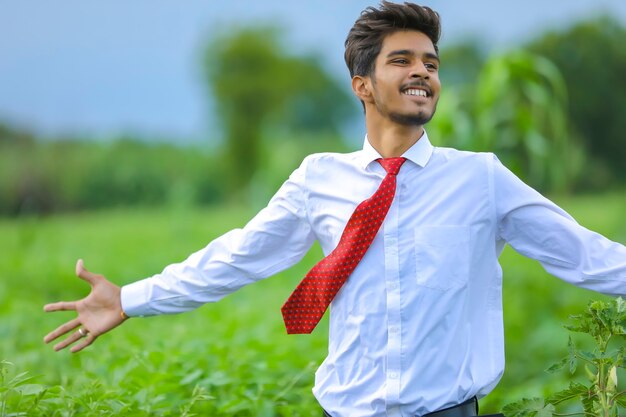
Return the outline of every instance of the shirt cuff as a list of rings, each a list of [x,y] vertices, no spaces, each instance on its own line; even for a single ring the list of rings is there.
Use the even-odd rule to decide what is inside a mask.
[[[147,285],[146,280],[141,280],[121,287],[121,304],[123,312],[129,317],[138,317],[151,316],[159,314],[150,308],[146,294],[147,294]]]

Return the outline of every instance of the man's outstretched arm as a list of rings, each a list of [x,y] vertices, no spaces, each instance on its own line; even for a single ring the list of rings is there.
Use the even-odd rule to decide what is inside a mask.
[[[209,243],[206,247],[192,254],[184,261],[167,266],[162,273],[134,282],[121,288],[108,281],[102,276],[87,271],[79,259],[76,268],[77,275],[91,285],[91,292],[86,298],[72,302],[60,302],[46,305],[43,311],[56,311],[75,310],[78,316],[59,327],[44,338],[44,342],[48,343],[66,334],[65,339],[54,346],[56,351],[72,345],[71,352],[78,352],[91,344],[96,338],[121,324],[124,320],[123,311],[134,317],[181,313],[218,300],[244,286],[275,274],[297,263],[311,247],[315,239],[315,234],[307,216],[305,189],[307,158],[300,167],[294,172],[273,197],[266,208],[261,211],[241,229],[234,229]]]
[[[578,224],[568,213],[528,186],[496,160],[494,160],[494,189],[499,238],[503,239],[516,251],[525,256],[539,261],[548,273],[576,286],[612,296],[626,296],[626,246],[611,240]]]
[[[88,296],[78,301],[50,303],[44,306],[44,311],[48,312],[73,310],[78,313],[77,317],[67,322],[45,336],[43,342],[48,343],[64,335],[69,334],[66,338],[54,346],[55,352],[73,344],[69,351],[74,353],[80,351],[94,342],[98,337],[123,323],[125,319],[122,308],[120,294],[121,288],[107,280],[104,276],[92,273],[85,269],[82,259],[77,261],[76,268],[76,275],[90,284],[91,290]]]

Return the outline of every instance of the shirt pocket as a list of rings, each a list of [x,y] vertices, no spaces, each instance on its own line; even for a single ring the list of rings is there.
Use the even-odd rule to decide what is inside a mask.
[[[470,261],[470,226],[443,225],[423,227],[415,229],[415,250],[417,285],[443,291],[464,286],[468,283]]]

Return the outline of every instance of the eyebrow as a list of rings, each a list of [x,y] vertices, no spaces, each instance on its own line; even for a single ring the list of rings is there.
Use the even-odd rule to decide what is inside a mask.
[[[405,49],[401,49],[403,50],[394,50],[387,54],[387,58],[390,58],[396,56],[415,56],[416,54],[411,50]],[[425,52],[422,56],[426,58],[435,60],[438,62],[440,62],[439,56],[435,53],[429,52]]]

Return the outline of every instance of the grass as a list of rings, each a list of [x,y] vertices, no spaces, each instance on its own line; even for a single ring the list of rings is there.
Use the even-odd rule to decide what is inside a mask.
[[[325,320],[311,336],[286,336],[279,309],[299,280],[321,255],[316,247],[299,265],[279,275],[243,289],[219,302],[182,315],[130,320],[80,354],[56,353],[42,342],[42,336],[72,316],[70,312],[43,314],[42,307],[46,302],[77,299],[87,294],[88,286],[73,275],[74,262],[82,256],[88,269],[101,273],[120,285],[160,272],[165,265],[181,260],[227,230],[241,226],[254,212],[233,206],[207,209],[117,210],[42,218],[0,219],[0,359],[11,363],[0,363],[0,415],[82,416],[109,415],[148,416],[319,416],[319,409],[310,392],[315,370],[326,354],[327,325]],[[563,386],[564,379],[541,371],[566,353],[567,333],[561,326],[568,316],[581,310],[588,300],[599,296],[548,277],[539,265],[507,249],[502,257],[505,279],[504,301],[507,343],[507,370],[499,387],[481,402],[482,412],[496,411],[505,403]],[[626,242],[626,201],[623,193],[556,200],[583,224],[618,241]]]

